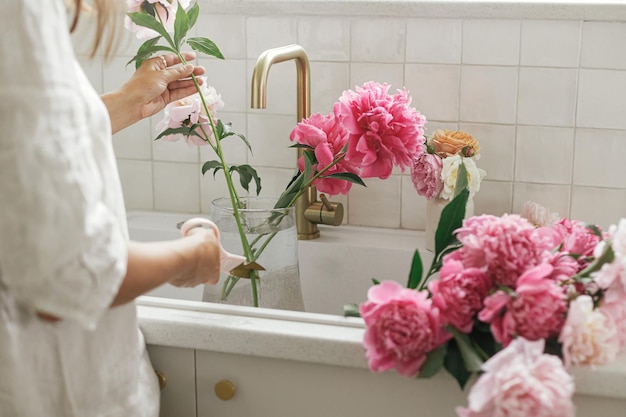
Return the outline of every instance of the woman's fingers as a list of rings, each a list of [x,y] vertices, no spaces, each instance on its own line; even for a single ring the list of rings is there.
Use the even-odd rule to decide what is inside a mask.
[[[160,56],[165,59],[166,67],[169,67],[177,65],[181,63],[180,59],[177,55],[173,54],[164,54]],[[196,59],[196,55],[195,52],[183,52],[182,54],[185,60],[188,62]]]

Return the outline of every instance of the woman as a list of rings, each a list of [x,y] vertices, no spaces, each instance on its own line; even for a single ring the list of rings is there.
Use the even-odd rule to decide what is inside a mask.
[[[145,344],[137,324],[134,298],[164,283],[185,286],[216,282],[219,275],[219,243],[211,230],[194,229],[187,238],[161,243],[139,243],[127,241],[124,205],[111,142],[111,134],[161,110],[166,104],[196,91],[187,77],[205,72],[201,67],[169,68],[180,61],[173,55],[148,59],[122,88],[100,98],[88,83],[73,54],[69,32],[68,10],[62,0],[7,0],[2,3],[0,49],[0,254],[0,417],[156,417],[158,413],[158,384],[146,354]],[[112,1],[95,0],[98,41],[115,12]],[[80,0],[75,0],[75,10],[80,9]]]

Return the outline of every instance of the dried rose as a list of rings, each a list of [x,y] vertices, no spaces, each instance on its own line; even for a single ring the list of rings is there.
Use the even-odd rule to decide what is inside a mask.
[[[472,157],[478,154],[480,149],[478,142],[472,135],[462,131],[450,131],[446,129],[440,129],[435,131],[433,137],[428,141],[428,145],[432,146],[437,154],[443,158],[459,154],[465,157]]]

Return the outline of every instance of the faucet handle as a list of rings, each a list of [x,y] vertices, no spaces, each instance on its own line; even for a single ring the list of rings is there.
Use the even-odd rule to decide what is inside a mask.
[[[341,203],[330,202],[324,193],[319,195],[321,201],[314,201],[304,210],[304,217],[309,221],[316,224],[321,224],[337,226],[342,225],[344,211],[343,206]]]

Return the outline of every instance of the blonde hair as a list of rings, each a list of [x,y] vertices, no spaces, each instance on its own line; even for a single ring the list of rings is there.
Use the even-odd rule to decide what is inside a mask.
[[[113,52],[117,43],[115,19],[117,18],[119,0],[92,0],[88,2],[84,0],[66,0],[72,11],[73,16],[71,21],[70,32],[74,32],[78,25],[81,15],[85,13],[89,13],[94,15],[96,19],[96,29],[90,53],[92,58],[98,50],[102,45],[105,58],[109,57]]]

